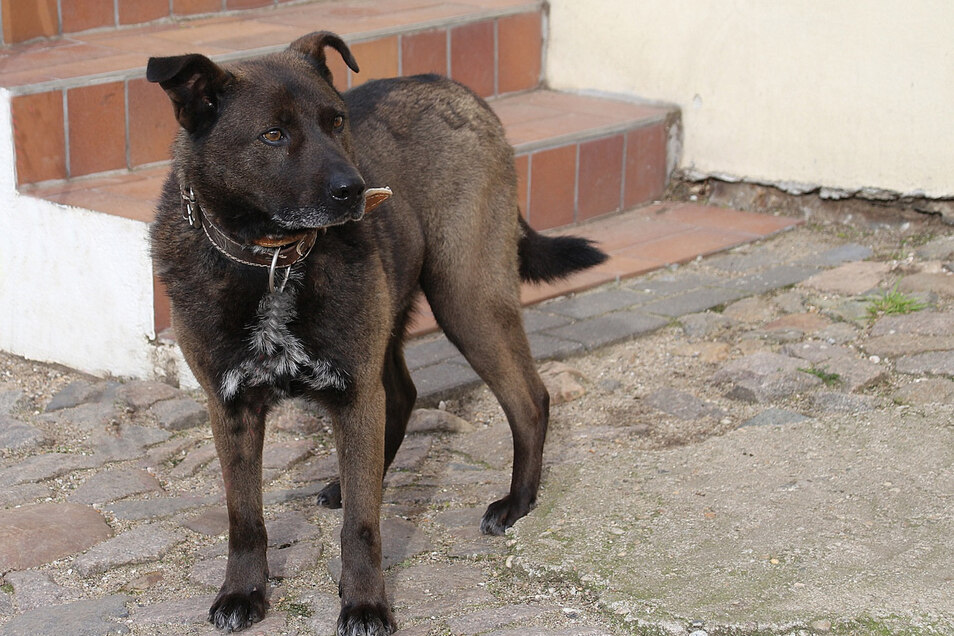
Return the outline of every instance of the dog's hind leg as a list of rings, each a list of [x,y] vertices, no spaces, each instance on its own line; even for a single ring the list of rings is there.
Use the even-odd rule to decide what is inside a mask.
[[[385,361],[383,376],[386,395],[386,421],[384,466],[382,476],[385,474],[393,461],[405,435],[406,427],[415,403],[417,393],[404,359],[403,342],[397,338],[393,338],[389,346]],[[330,482],[319,494],[317,500],[320,505],[330,508],[341,508],[341,492],[339,480]]]
[[[537,372],[523,328],[519,302],[516,267],[511,274],[505,273],[491,285],[483,272],[454,272],[453,285],[448,285],[446,278],[441,284],[424,287],[429,301],[440,326],[496,396],[506,414],[513,436],[513,472],[509,494],[489,506],[481,522],[481,530],[488,534],[501,534],[518,519],[528,513],[535,503],[540,481],[543,451],[549,416],[549,395]]]
[[[226,406],[214,399],[209,399],[209,407],[215,443],[224,480],[229,520],[229,546],[225,580],[209,611],[209,620],[219,629],[229,632],[241,630],[264,618],[267,607],[267,590],[268,568],[266,557],[267,536],[263,517],[262,482],[262,455],[265,425],[265,408],[246,405]]]

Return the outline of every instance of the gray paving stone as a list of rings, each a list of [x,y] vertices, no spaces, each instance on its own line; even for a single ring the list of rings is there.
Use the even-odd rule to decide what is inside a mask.
[[[35,482],[39,482],[61,476],[76,470],[100,467],[106,459],[87,454],[71,453],[47,453],[27,458],[7,468],[0,471],[0,486],[7,486]]]
[[[314,444],[313,440],[308,439],[273,443],[265,446],[263,453],[263,468],[284,471],[296,464],[310,457]]]
[[[270,548],[267,553],[269,572],[271,578],[280,579],[294,577],[306,570],[310,570],[315,568],[322,553],[321,548],[309,542],[302,542],[279,548]]]
[[[53,491],[48,484],[26,483],[28,484],[8,485],[0,489],[0,508],[7,508],[49,497]]]
[[[772,407],[761,412],[757,415],[746,420],[739,427],[770,426],[781,426],[801,422],[811,418],[798,413],[784,409]]]
[[[778,255],[767,249],[756,249],[748,253],[732,252],[710,257],[705,260],[706,265],[723,271],[735,273],[743,273],[765,268],[776,265],[778,261]]]
[[[879,318],[871,328],[870,337],[876,337],[901,334],[931,336],[954,336],[954,313],[949,313],[930,311],[921,311],[902,315],[889,315]]]
[[[38,608],[16,616],[0,628],[0,636],[62,636],[66,634],[70,636],[104,636],[129,633],[129,628],[124,624],[115,620],[129,617],[129,612],[125,605],[132,599],[127,596],[113,595],[97,599],[77,601],[62,605]]]
[[[57,583],[46,573],[27,570],[10,572],[4,576],[4,581],[13,586],[17,606],[20,612],[25,612],[36,608],[49,607],[76,600],[80,597],[82,591],[63,586]]]
[[[275,490],[264,493],[263,497],[264,505],[269,506],[285,503],[291,501],[315,497],[325,486],[324,481],[299,488]]]
[[[456,347],[442,335],[422,342],[414,341],[405,348],[405,358],[407,366],[412,371],[438,363],[460,355]]]
[[[726,388],[727,397],[749,402],[763,403],[794,394],[820,384],[821,380],[815,376],[800,370],[805,363],[797,359],[770,352],[758,352],[727,363],[721,367],[711,379],[712,383]]]
[[[103,508],[119,519],[131,521],[163,518],[183,511],[217,503],[223,500],[223,495],[211,495],[209,496],[189,496],[165,497],[142,500],[131,500],[116,502],[108,505]]]
[[[725,412],[716,406],[689,393],[668,387],[664,387],[655,391],[644,399],[645,403],[662,412],[684,420],[692,420],[710,417],[719,419],[724,416]]]
[[[172,399],[180,395],[180,391],[169,385],[154,381],[132,381],[117,387],[115,393],[116,399],[125,406],[138,411],[148,408],[159,401]]]
[[[928,336],[905,333],[897,333],[878,337],[871,337],[861,345],[867,353],[884,357],[894,357],[936,351],[954,350],[954,335],[944,336]]]
[[[438,524],[452,537],[453,541],[447,553],[450,558],[473,558],[486,555],[501,554],[507,551],[506,539],[482,534],[479,528],[486,506],[482,506],[447,510],[434,516],[434,521]],[[468,472],[475,472],[486,473],[487,471],[477,469]]]
[[[634,310],[625,310],[581,321],[548,331],[547,334],[582,344],[587,350],[591,350],[653,331],[669,323],[667,319]]]
[[[860,261],[869,258],[874,254],[871,248],[854,243],[849,243],[829,249],[817,254],[809,256],[799,260],[799,262],[808,265],[827,267],[832,267],[837,266],[849,261]]]
[[[320,535],[320,529],[308,520],[305,515],[297,511],[287,511],[272,519],[266,521],[266,527],[268,538],[268,545],[274,547],[286,547],[304,541],[316,538]]]
[[[718,312],[704,311],[706,312],[692,313],[679,317],[679,323],[685,335],[693,339],[700,338],[709,338],[716,337],[729,331],[736,324],[732,319]]]
[[[625,289],[610,289],[597,291],[571,297],[566,297],[547,303],[544,307],[548,312],[567,316],[577,320],[584,319],[631,307],[647,300],[651,296],[645,292],[640,293]]]
[[[898,372],[909,374],[923,374],[954,377],[954,351],[939,351],[922,353],[899,358],[896,362],[895,367]]]
[[[105,428],[118,420],[119,414],[115,405],[110,402],[90,402],[57,409],[51,412],[45,413],[39,417],[40,421],[58,425],[69,425],[79,427],[83,429],[97,431]]]
[[[87,506],[67,503],[43,503],[0,512],[0,572],[32,568],[82,551],[110,537],[112,532],[100,513]]]
[[[943,404],[954,402],[954,382],[945,378],[917,378],[917,379],[899,388],[893,395],[893,399],[901,403],[918,405],[938,403]]]
[[[816,335],[817,338],[824,340],[832,344],[845,344],[855,339],[859,333],[859,327],[847,322],[836,322],[821,330]]]
[[[794,265],[781,265],[764,271],[751,274],[725,282],[722,286],[742,292],[746,295],[753,294],[760,294],[798,283],[819,272],[817,267]]]
[[[0,383],[0,415],[9,415],[14,411],[26,408],[28,401],[24,393],[13,384],[4,383]]]
[[[672,317],[676,317],[699,312],[732,302],[744,296],[744,292],[736,289],[726,288],[702,288],[675,296],[671,296],[642,305],[639,309],[645,313],[662,315]]]
[[[418,392],[418,400],[426,399],[435,400],[447,395],[453,391],[478,384],[480,379],[472,369],[452,362],[443,362],[414,370],[411,374]]]
[[[104,382],[91,383],[86,381],[79,380],[70,383],[55,394],[45,408],[47,413],[67,408],[75,407],[81,404],[99,400],[111,386]],[[118,386],[113,382],[113,387]]]
[[[161,492],[161,485],[155,477],[144,470],[130,468],[128,469],[110,469],[93,475],[81,484],[68,498],[71,502],[85,504],[101,504],[121,499],[128,496],[150,492]]]
[[[202,595],[183,599],[176,599],[133,608],[130,613],[136,626],[152,626],[206,624],[207,622],[209,608],[214,601],[215,595]]]
[[[525,308],[523,311],[523,321],[525,331],[529,334],[539,331],[564,325],[569,323],[572,319],[566,316],[553,313],[549,313],[546,309],[546,304],[535,308]]]
[[[826,293],[839,294],[848,296],[859,295],[876,288],[889,272],[891,267],[889,263],[870,261],[853,261],[819,273],[804,281],[803,286],[807,287]]]
[[[922,272],[904,277],[898,282],[898,290],[907,293],[933,293],[947,298],[954,297],[954,276],[947,272],[937,273]]]
[[[528,338],[532,355],[536,360],[545,359],[562,359],[585,353],[585,348],[581,343],[556,337],[555,336],[542,333],[529,333]]]
[[[850,394],[832,391],[826,391],[811,395],[812,410],[819,413],[851,413],[871,411],[877,409],[881,404],[881,399],[875,396]]]
[[[0,414],[0,448],[13,451],[30,449],[44,444],[48,441],[44,432],[40,429],[32,425],[13,418],[4,414]]]
[[[428,455],[433,444],[433,437],[425,435],[418,435],[413,437],[405,438],[400,447],[391,465],[390,470],[396,471],[405,470],[415,470],[419,468]]]
[[[916,250],[916,254],[919,259],[926,260],[948,260],[954,257],[954,236],[945,236],[933,240],[927,243]]]
[[[495,629],[511,625],[518,622],[532,620],[548,614],[555,614],[557,608],[535,605],[515,604],[501,607],[489,608],[463,615],[446,619],[445,622],[453,634],[468,635],[480,634]]]
[[[190,398],[180,398],[161,401],[152,405],[149,410],[156,418],[160,427],[167,430],[178,431],[194,428],[208,424],[208,414],[205,408]]]
[[[675,274],[669,273],[658,276],[650,280],[638,278],[623,283],[623,288],[659,296],[668,296],[686,292],[708,286],[721,284],[724,278],[707,274],[689,273],[680,272]]]
[[[146,454],[146,448],[161,443],[169,439],[171,435],[169,431],[122,422],[100,429],[92,431],[86,445],[97,455],[102,457],[107,461],[119,461],[139,458]]]
[[[170,476],[174,478],[178,478],[191,476],[195,474],[204,466],[217,458],[216,450],[213,442],[207,442],[191,450],[186,454],[185,458],[170,470]]]
[[[839,321],[851,322],[863,327],[869,323],[869,309],[871,305],[868,299],[861,297],[844,298],[838,297],[813,297],[810,302],[817,306],[822,314]]]
[[[148,524],[134,528],[92,547],[85,553],[74,560],[73,568],[84,577],[99,574],[115,567],[143,563],[159,559],[184,538],[180,531],[170,531],[157,524]]]

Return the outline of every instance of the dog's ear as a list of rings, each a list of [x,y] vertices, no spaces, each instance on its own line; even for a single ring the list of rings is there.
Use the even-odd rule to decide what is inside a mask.
[[[327,65],[324,48],[330,46],[340,53],[346,65],[355,73],[359,72],[359,68],[355,59],[346,43],[338,35],[326,31],[310,33],[296,40],[290,44],[289,49],[304,54],[328,83],[333,86],[333,77]]]
[[[151,82],[159,83],[169,97],[173,105],[176,117],[181,126],[190,133],[200,132],[212,122],[216,114],[219,94],[232,76],[205,56],[197,54],[168,57],[151,57],[148,62],[146,77]]]

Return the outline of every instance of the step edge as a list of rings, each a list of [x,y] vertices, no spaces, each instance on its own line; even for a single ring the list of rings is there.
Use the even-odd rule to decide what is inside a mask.
[[[542,0],[532,0],[527,3],[510,7],[482,10],[466,16],[457,16],[449,18],[431,20],[401,27],[386,28],[363,31],[342,35],[343,39],[350,45],[363,43],[392,36],[411,35],[440,28],[451,28],[480,21],[503,18],[544,9]],[[145,78],[145,59],[142,66],[47,81],[9,86],[1,86],[13,96],[24,96],[56,90],[65,90],[133,79]],[[217,63],[229,63],[251,59],[283,51],[288,48],[288,43],[267,46],[207,56]]]
[[[585,131],[565,134],[534,141],[512,144],[515,156],[521,156],[552,149],[591,141],[653,126],[667,121],[669,115],[668,111],[653,115],[649,115],[642,118],[620,123],[607,125]]]

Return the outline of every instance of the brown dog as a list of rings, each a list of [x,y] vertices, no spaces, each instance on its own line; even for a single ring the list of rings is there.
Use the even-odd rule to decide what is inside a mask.
[[[325,405],[333,420],[340,476],[318,499],[328,506],[344,505],[338,635],[385,635],[396,629],[382,582],[379,514],[383,475],[399,447],[417,394],[403,358],[403,339],[415,296],[422,289],[441,327],[496,395],[508,418],[515,442],[511,492],[488,507],[480,528],[498,535],[531,509],[537,495],[548,416],[548,394],[537,374],[521,322],[519,280],[549,280],[600,262],[606,256],[581,238],[543,238],[519,219],[512,151],[496,116],[481,99],[450,79],[430,76],[370,82],[341,96],[333,87],[323,50],[335,48],[353,71],[359,68],[345,43],[333,33],[314,33],[293,42],[287,51],[223,68],[200,54],[150,59],[146,77],[166,90],[182,128],[152,230],[153,257],[171,298],[176,335],[186,359],[208,395],[214,437],[224,477],[230,526],[227,575],[208,617],[219,629],[243,630],[265,615],[268,575],[261,475],[265,415],[277,399],[301,395]],[[362,221],[368,193],[387,196],[366,186],[391,186],[394,196]]]

